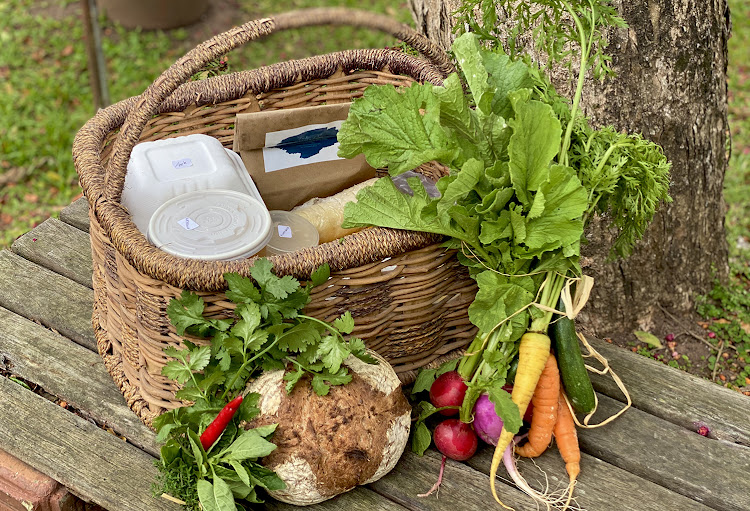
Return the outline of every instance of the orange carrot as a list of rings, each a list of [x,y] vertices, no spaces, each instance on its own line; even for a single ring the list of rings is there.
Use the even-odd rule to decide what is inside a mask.
[[[513,389],[511,395],[512,401],[517,405],[519,410],[526,410],[533,394],[550,352],[550,346],[551,342],[548,336],[542,333],[534,332],[527,332],[521,338],[518,357],[519,362]],[[494,452],[490,469],[490,485],[493,496],[497,502],[507,508],[498,497],[495,486],[496,474],[504,453],[513,438],[514,434],[503,428]]]
[[[515,448],[515,452],[521,456],[528,457],[536,457],[542,454],[550,444],[558,415],[558,404],[560,392],[560,376],[556,360],[553,354],[549,354],[544,368],[538,382],[532,398],[533,410],[531,425],[529,430],[527,443]]]
[[[566,464],[566,470],[570,478],[568,502],[565,505],[566,509],[572,497],[573,490],[580,471],[580,450],[574,419],[568,407],[564,392],[561,387],[559,394],[558,413],[558,419],[554,429],[554,435],[558,449],[562,457]]]

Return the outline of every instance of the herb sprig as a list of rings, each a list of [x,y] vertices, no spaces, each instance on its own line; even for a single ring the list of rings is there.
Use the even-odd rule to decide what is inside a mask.
[[[246,395],[236,415],[214,445],[207,450],[200,444],[200,435],[228,402],[242,392],[250,378],[268,370],[285,370],[286,389],[289,393],[305,373],[312,374],[312,389],[319,395],[328,394],[331,385],[346,384],[352,379],[343,360],[352,355],[368,363],[378,363],[367,353],[362,339],[343,337],[353,332],[354,320],[349,312],[329,323],[300,313],[309,302],[312,288],[327,281],[331,271],[326,264],[315,271],[305,286],[291,276],[278,277],[272,273],[272,263],[266,259],[258,259],[250,271],[252,280],[235,274],[224,275],[228,285],[227,298],[235,304],[233,318],[216,318],[207,314],[204,300],[194,292],[185,291],[168,305],[167,312],[179,335],[187,334],[211,340],[202,344],[183,339],[184,348],[168,347],[164,352],[173,359],[162,368],[162,374],[182,385],[174,397],[191,403],[162,414],[153,421],[158,441],[164,442],[157,465],[161,473],[155,491],[167,494],[184,502],[188,510],[227,511],[244,508],[237,500],[253,503],[263,502],[255,488],[282,489],[285,484],[273,473],[257,461],[272,452],[276,447],[270,440],[276,425],[246,430],[237,425],[258,416],[258,394]]]

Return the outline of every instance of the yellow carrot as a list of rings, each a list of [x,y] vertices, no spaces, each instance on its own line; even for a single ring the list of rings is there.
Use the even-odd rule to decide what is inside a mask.
[[[517,405],[519,410],[526,410],[534,392],[538,381],[550,354],[550,338],[543,333],[527,332],[522,337],[519,344],[518,367],[511,396],[512,401]],[[491,491],[496,501],[509,510],[500,500],[497,495],[495,485],[497,470],[502,460],[504,452],[515,435],[503,428],[494,452],[491,465],[490,476]]]

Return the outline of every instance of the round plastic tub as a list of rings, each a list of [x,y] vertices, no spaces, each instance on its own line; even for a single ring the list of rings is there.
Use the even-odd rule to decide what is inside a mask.
[[[271,218],[269,212],[263,203],[246,194],[230,190],[213,189],[209,190],[189,192],[170,199],[156,210],[150,220],[148,230],[148,238],[150,242],[164,251],[179,257],[206,260],[232,260],[250,257],[264,248],[271,238]]]
[[[270,214],[272,222],[272,236],[265,248],[265,256],[278,255],[293,252],[303,248],[310,247],[317,245],[319,241],[319,235],[315,226],[305,218],[295,213],[279,210],[271,210]]]

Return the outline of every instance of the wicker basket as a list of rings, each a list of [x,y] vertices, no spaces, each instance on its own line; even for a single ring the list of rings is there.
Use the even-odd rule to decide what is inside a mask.
[[[231,147],[236,113],[347,102],[360,95],[369,84],[389,83],[404,87],[415,81],[439,84],[453,68],[445,53],[405,25],[371,13],[342,9],[316,9],[292,12],[251,22],[214,37],[195,48],[164,72],[141,96],[130,98],[98,112],[77,134],[73,148],[75,165],[90,208],[90,227],[93,264],[94,307],[92,319],[100,354],[130,406],[147,425],[163,411],[182,405],[173,396],[178,387],[159,373],[168,359],[162,349],[182,343],[166,315],[167,303],[187,288],[202,296],[209,314],[223,318],[232,315],[232,303],[226,299],[225,271],[248,275],[254,259],[239,261],[200,261],[176,258],[147,243],[120,202],[129,155],[137,142],[193,133],[209,134]],[[348,236],[344,243],[334,242],[272,258],[275,272],[305,279],[322,263],[329,263],[333,274],[328,284],[315,291],[305,313],[328,321],[348,309],[356,319],[356,335],[389,360],[405,383],[413,380],[418,369],[459,355],[476,333],[466,312],[477,291],[475,285],[453,253],[440,247],[440,238],[429,234],[373,227]],[[348,25],[370,27],[392,34],[421,52],[424,58],[389,49],[345,51],[192,82],[187,80],[203,65],[242,44],[280,30],[311,25]]]

